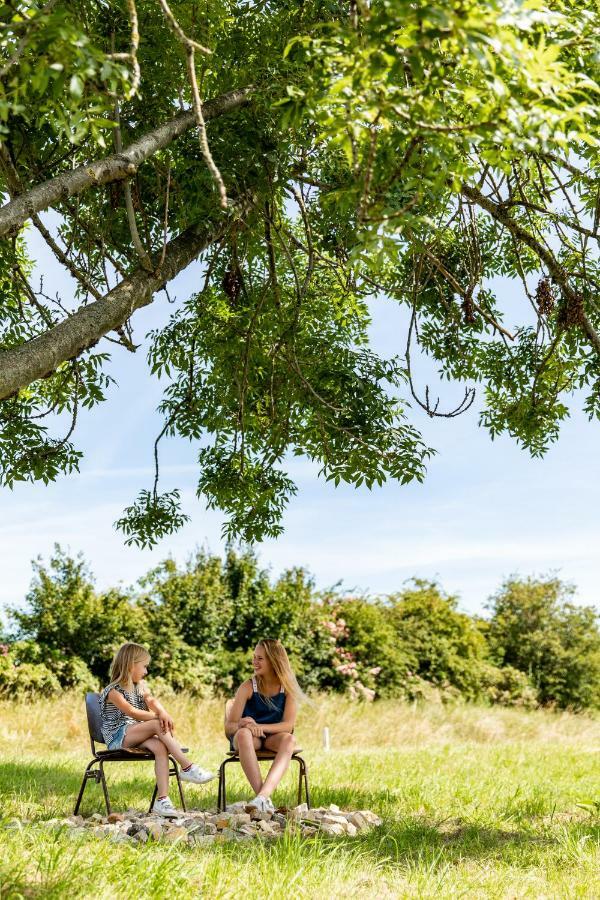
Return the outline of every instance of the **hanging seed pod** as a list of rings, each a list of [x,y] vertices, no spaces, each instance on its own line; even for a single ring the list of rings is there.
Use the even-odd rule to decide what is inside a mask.
[[[541,278],[536,288],[535,298],[538,308],[539,314],[547,316],[551,314],[555,306],[555,301],[549,281],[545,278]]]
[[[461,307],[463,311],[465,324],[475,324],[475,317],[473,303],[471,296],[467,295],[462,302]]]
[[[229,298],[231,305],[235,305],[236,302],[241,290],[241,277],[238,266],[231,266],[225,273],[222,282],[222,288],[224,292]]]

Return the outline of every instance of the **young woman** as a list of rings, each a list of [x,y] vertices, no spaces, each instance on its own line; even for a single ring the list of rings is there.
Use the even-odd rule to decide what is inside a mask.
[[[274,811],[274,806],[270,798],[287,770],[295,748],[294,729],[298,702],[303,696],[289,662],[286,651],[279,640],[263,639],[258,642],[253,655],[254,675],[239,686],[228,714],[225,730],[232,748],[238,751],[243,770],[255,794],[249,805],[261,811]],[[276,755],[267,776],[263,782],[258,762],[256,751],[262,748],[275,751]]]
[[[151,657],[145,647],[129,641],[120,647],[112,661],[109,684],[100,694],[100,704],[103,736],[109,750],[124,749],[141,746],[151,751],[155,758],[155,769],[158,794],[152,811],[166,817],[175,817],[179,815],[168,796],[169,782],[169,755],[181,765],[180,777],[184,781],[201,784],[213,779],[215,775],[194,765],[182,751],[178,743],[173,737],[174,721],[157,699],[153,697],[143,680]]]

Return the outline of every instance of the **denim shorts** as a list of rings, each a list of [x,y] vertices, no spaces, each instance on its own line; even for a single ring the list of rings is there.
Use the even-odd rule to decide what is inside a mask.
[[[123,741],[127,730],[129,726],[128,724],[122,724],[117,731],[110,742],[107,746],[109,750],[118,750],[122,748]]]

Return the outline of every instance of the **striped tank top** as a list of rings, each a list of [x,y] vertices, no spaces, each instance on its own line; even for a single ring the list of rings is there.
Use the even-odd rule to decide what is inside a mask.
[[[119,684],[111,683],[100,693],[100,707],[102,727],[102,732],[106,745],[110,744],[118,731],[124,725],[135,724],[139,721],[128,716],[107,699],[111,690],[117,690],[134,708],[142,710],[149,710],[140,689],[140,685],[134,685],[132,691],[128,691]]]

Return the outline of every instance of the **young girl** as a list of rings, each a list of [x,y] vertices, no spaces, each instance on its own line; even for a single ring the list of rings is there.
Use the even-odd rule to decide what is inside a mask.
[[[129,642],[122,645],[114,656],[110,672],[110,683],[100,694],[100,704],[103,736],[109,750],[126,749],[141,746],[151,751],[155,758],[155,769],[158,795],[152,811],[166,817],[175,817],[179,815],[168,797],[169,781],[169,754],[181,765],[180,778],[185,781],[201,784],[211,780],[215,775],[192,764],[173,737],[174,722],[159,701],[152,697],[143,680],[146,674],[150,656],[147,650],[139,644]]]
[[[270,798],[286,771],[295,748],[294,729],[298,702],[303,696],[290,665],[286,651],[278,640],[262,639],[256,646],[253,658],[254,676],[239,687],[227,716],[226,731],[232,748],[238,751],[241,765],[255,794],[249,805],[260,811],[274,811],[275,807]],[[264,783],[259,768],[256,751],[263,748],[275,751],[276,755]]]

